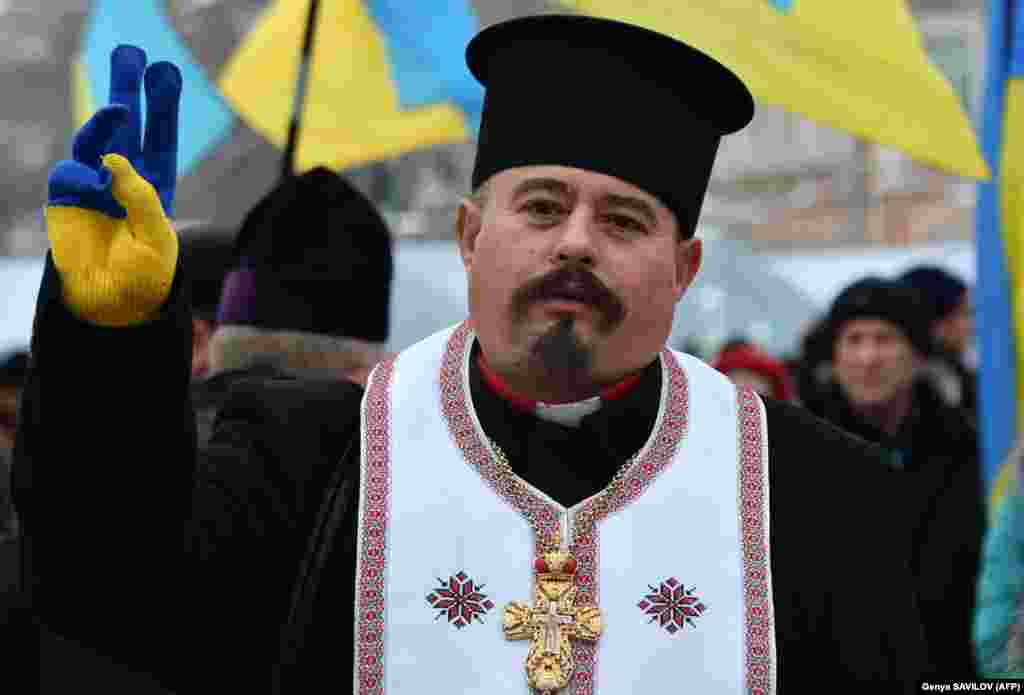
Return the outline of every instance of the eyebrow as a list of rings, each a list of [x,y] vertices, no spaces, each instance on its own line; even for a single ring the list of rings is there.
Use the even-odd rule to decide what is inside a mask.
[[[652,227],[657,225],[657,216],[651,205],[642,199],[615,194],[607,194],[601,198],[600,203],[601,207],[624,208],[640,214]],[[545,178],[532,178],[525,180],[516,186],[512,195],[513,199],[538,191],[546,192],[562,196],[569,196],[573,193],[571,187],[564,182],[557,179]]]
[[[527,194],[538,191],[542,191],[560,195],[567,196],[571,194],[571,190],[568,184],[556,179],[546,178],[530,178],[519,183],[513,191],[512,197],[515,199]]]
[[[653,209],[647,202],[637,198],[610,194],[603,197],[602,202],[603,204],[613,208],[623,208],[631,210],[639,214],[644,217],[648,224],[653,227],[657,226],[657,218]]]

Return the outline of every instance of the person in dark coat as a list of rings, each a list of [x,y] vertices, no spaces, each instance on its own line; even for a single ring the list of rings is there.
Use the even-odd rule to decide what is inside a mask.
[[[852,433],[885,446],[892,454],[891,462],[900,472],[899,497],[912,529],[912,562],[934,678],[971,678],[976,672],[971,639],[976,584],[984,526],[984,499],[978,458],[976,430],[962,408],[950,403],[931,379],[925,364],[935,352],[921,295],[901,282],[867,276],[844,289],[833,302],[826,324],[832,347],[832,380],[827,396],[814,403],[817,413]]]
[[[971,290],[962,279],[945,269],[932,265],[918,265],[901,274],[899,279],[919,291],[924,298],[929,315],[929,327],[935,346],[934,362],[949,372],[955,387],[953,394],[956,404],[963,408],[976,423],[977,415],[977,377],[972,367],[968,365],[968,352],[974,336],[972,297]]]
[[[11,496],[10,485],[10,474],[11,458],[17,426],[20,396],[28,371],[29,356],[26,350],[16,350],[6,356],[0,364],[0,544],[14,540],[17,535],[18,523]]]
[[[826,323],[822,318],[816,318],[809,326],[801,338],[799,355],[789,363],[796,385],[798,401],[812,412],[820,412],[820,407],[815,405],[820,399],[828,397],[829,385],[831,381],[831,367],[832,351]]]
[[[208,441],[216,412],[226,390],[219,387],[218,380],[210,379],[210,342],[216,326],[216,314],[224,279],[231,267],[234,259],[233,239],[220,231],[190,229],[190,237],[181,241],[179,262],[189,280],[192,312],[192,406],[195,413],[200,444]]]
[[[193,406],[196,413],[200,445],[209,441],[216,413],[238,378],[270,378],[279,373],[322,379],[345,379],[364,384],[372,367],[389,355],[384,347],[389,335],[391,291],[393,277],[392,238],[386,223],[371,201],[346,179],[322,166],[282,180],[247,213],[236,237],[224,249],[216,249],[215,266],[210,267],[208,246],[196,247],[193,255],[201,281],[192,280],[193,304],[202,306],[201,322],[193,321]],[[359,295],[359,306],[342,305],[337,298]],[[219,272],[215,285],[207,279],[211,270]],[[200,299],[195,296],[195,287],[206,290]],[[185,262],[183,271],[189,276],[189,264]]]
[[[216,325],[216,316],[223,283],[234,262],[234,240],[221,230],[190,226],[189,235],[180,240],[179,261],[189,279],[189,290],[191,299],[193,344],[192,375],[194,380],[202,380],[210,371],[209,345]]]
[[[487,88],[472,194],[460,207],[456,232],[470,285],[470,320],[430,337],[375,368],[365,388],[355,382],[279,376],[235,382],[208,445],[197,450],[188,390],[191,344],[183,275],[173,262],[166,189],[143,186],[147,160],[90,156],[123,117],[118,106],[99,111],[74,150],[104,173],[144,249],[117,248],[124,260],[110,287],[96,287],[78,270],[91,257],[65,254],[70,234],[76,244],[104,243],[107,220],[88,207],[95,199],[52,194],[46,215],[53,244],[40,290],[24,422],[18,435],[15,488],[30,546],[31,606],[37,618],[184,693],[201,692],[527,692],[527,678],[569,679],[572,692],[624,692],[643,679],[652,693],[677,688],[681,678],[701,692],[803,692],[838,683],[870,685],[874,692],[915,692],[923,664],[922,635],[906,560],[908,541],[888,495],[895,477],[879,449],[790,405],[757,397],[697,360],[665,348],[674,309],[701,264],[696,222],[719,139],[752,119],[753,99],[738,78],[712,59],[668,37],[622,23],[585,17],[540,16],[487,28],[467,48],[469,67]],[[75,426],[96,434],[78,455],[103,457],[101,474],[62,464],[56,436]],[[96,506],[105,534],[86,549],[69,536],[53,510],[72,517],[85,505]],[[176,72],[159,62],[146,71],[150,115],[171,112]],[[133,365],[97,393],[96,373],[73,368],[81,360]],[[547,627],[534,632],[519,622],[525,641],[506,641],[523,609]],[[634,142],[619,148],[609,129],[639,118]],[[535,578],[560,596],[558,603],[528,597]],[[688,153],[689,169],[679,169],[680,147]]]
[[[20,564],[19,523],[14,505],[10,481],[13,444],[16,436],[20,396],[28,370],[29,355],[27,351],[17,350],[8,355],[0,364],[0,436],[0,625],[7,624],[18,603],[18,593],[20,578]],[[0,653],[11,653],[0,646]]]

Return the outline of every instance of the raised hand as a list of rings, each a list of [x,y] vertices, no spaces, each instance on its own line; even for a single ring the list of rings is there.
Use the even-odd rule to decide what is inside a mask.
[[[62,278],[65,304],[82,319],[100,326],[129,326],[152,320],[169,295],[178,255],[178,240],[169,218],[173,213],[178,141],[178,114],[182,83],[179,68],[166,61],[147,66],[146,54],[139,48],[123,44],[112,51],[110,104],[98,110],[73,138],[72,159],[58,163],[50,174],[48,202],[44,210],[54,263]],[[146,122],[143,136],[141,103],[143,82],[146,96]]]

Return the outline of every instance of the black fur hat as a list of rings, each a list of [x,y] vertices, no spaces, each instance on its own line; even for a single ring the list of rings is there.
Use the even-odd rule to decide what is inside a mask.
[[[372,342],[385,342],[388,338],[393,265],[391,236],[383,218],[370,200],[340,175],[320,166],[300,175],[286,179],[248,212],[236,240],[234,268],[225,280],[217,322],[363,339]]]
[[[925,357],[932,355],[936,348],[929,329],[930,310],[927,303],[916,289],[900,281],[870,276],[861,279],[848,286],[835,298],[829,313],[827,323],[828,344],[833,348],[844,324],[857,318],[873,318],[888,321],[899,327],[919,354]]]

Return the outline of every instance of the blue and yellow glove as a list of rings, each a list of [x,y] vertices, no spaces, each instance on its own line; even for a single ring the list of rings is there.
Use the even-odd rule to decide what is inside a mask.
[[[178,137],[178,116],[182,82],[179,68],[165,61],[148,66],[145,52],[134,46],[120,45],[112,53],[110,103],[96,112],[73,138],[72,160],[59,162],[49,176],[48,200],[44,213],[54,262],[62,280],[64,301],[76,316],[95,325],[117,327],[141,324],[155,318],[170,292],[178,254],[178,239],[169,218],[173,213]],[[144,138],[142,132],[141,93],[144,81],[146,96],[146,118]]]

